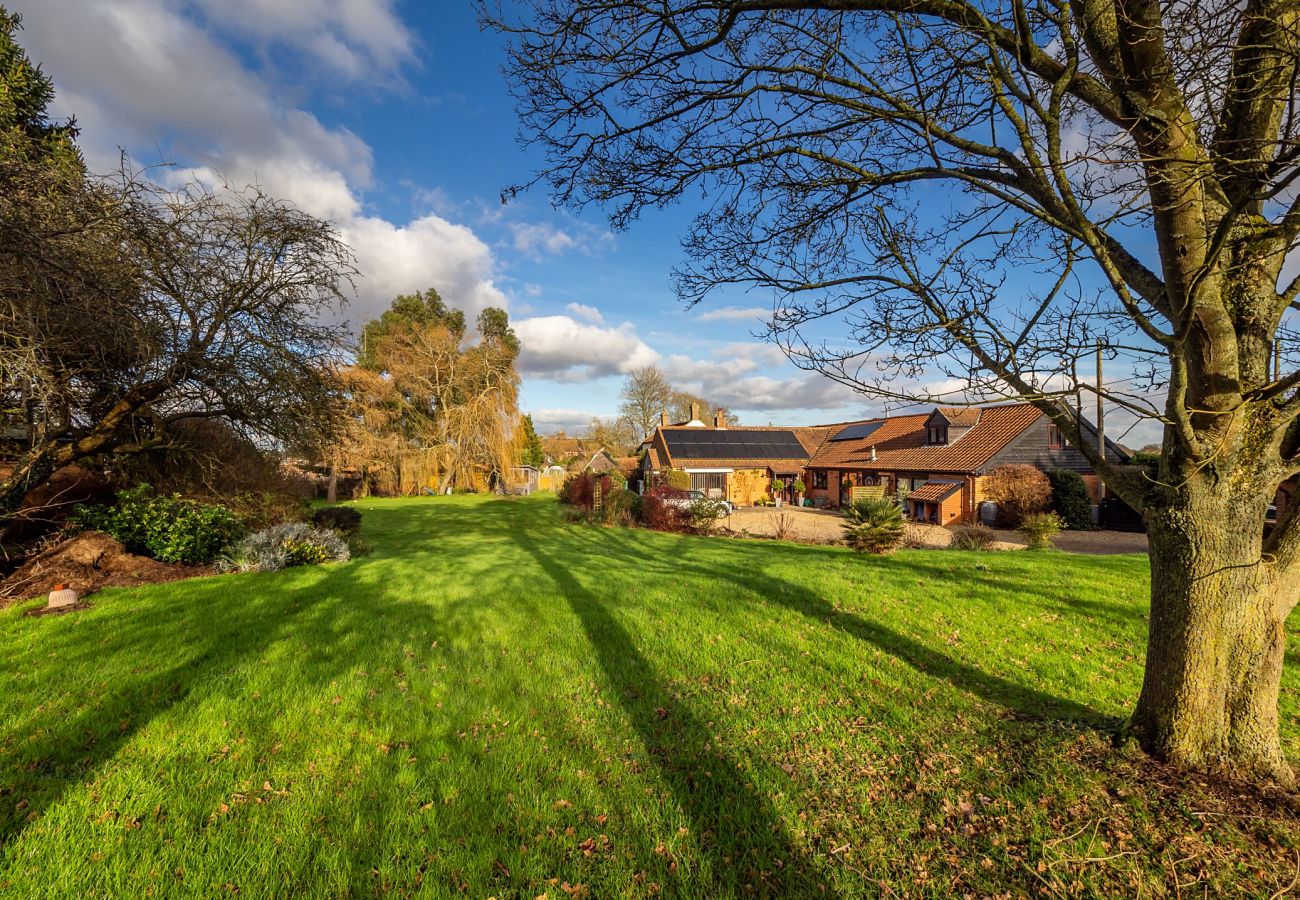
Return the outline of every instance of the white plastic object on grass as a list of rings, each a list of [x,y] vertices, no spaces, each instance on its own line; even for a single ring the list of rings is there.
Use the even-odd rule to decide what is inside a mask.
[[[50,592],[48,604],[49,608],[60,608],[74,605],[78,601],[79,596],[76,590],[70,588],[67,584],[60,583],[54,585],[54,589]]]

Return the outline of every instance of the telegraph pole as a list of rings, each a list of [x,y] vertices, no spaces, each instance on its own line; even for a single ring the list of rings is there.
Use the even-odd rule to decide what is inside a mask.
[[[1096,425],[1098,444],[1098,452],[1104,460],[1106,451],[1104,418],[1104,403],[1102,391],[1103,377],[1103,351],[1102,340],[1098,338],[1096,344],[1096,394],[1097,400]]]

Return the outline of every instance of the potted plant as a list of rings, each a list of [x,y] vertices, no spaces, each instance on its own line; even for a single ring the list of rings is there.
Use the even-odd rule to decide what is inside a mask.
[[[775,506],[779,508],[783,505],[783,499],[782,495],[785,489],[785,483],[775,478],[770,485],[770,491]]]
[[[797,478],[791,485],[796,497],[796,505],[801,507],[805,505],[804,495],[806,491],[806,486],[804,482],[801,478]]]

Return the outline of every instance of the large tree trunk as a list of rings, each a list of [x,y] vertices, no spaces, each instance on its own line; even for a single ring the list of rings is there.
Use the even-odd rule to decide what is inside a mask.
[[[56,457],[56,448],[52,445],[46,445],[32,450],[19,459],[13,471],[6,477],[0,481],[0,522],[17,511],[29,492],[47,481],[60,464]]]
[[[1274,780],[1290,788],[1296,778],[1281,752],[1277,699],[1286,645],[1285,618],[1294,603],[1295,588],[1281,583],[1271,561],[1262,558],[1262,525],[1269,498],[1260,490],[1243,490],[1241,484],[1207,487],[1196,477],[1160,510],[1149,510],[1151,585],[1151,609],[1145,679],[1132,724],[1146,749],[1182,766],[1217,770],[1236,778]]]

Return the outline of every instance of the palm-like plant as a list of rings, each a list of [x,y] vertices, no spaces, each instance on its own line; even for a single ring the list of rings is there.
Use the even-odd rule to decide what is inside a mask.
[[[857,551],[878,554],[888,553],[897,547],[903,539],[905,529],[902,508],[891,499],[866,497],[853,501],[845,510],[845,542]]]

